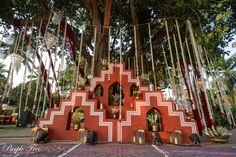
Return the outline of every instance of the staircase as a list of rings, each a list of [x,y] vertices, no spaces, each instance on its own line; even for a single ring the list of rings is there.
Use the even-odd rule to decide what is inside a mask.
[[[174,103],[163,99],[161,91],[149,91],[148,86],[140,85],[141,80],[133,77],[133,74],[131,70],[125,70],[124,64],[119,64],[111,63],[108,70],[102,70],[100,77],[94,78],[93,79],[90,86],[86,88],[88,90],[80,91],[72,91],[69,99],[61,101],[59,108],[49,110],[47,118],[39,119],[39,126],[42,127],[47,126],[49,129],[49,138],[55,140],[78,140],[79,135],[78,131],[73,130],[73,127],[69,127],[69,129],[65,126],[72,125],[69,120],[71,110],[75,107],[80,107],[84,110],[85,116],[85,129],[97,132],[98,137],[98,141],[103,141],[112,142],[116,141],[125,142],[132,142],[133,138],[133,133],[142,127],[147,133],[147,140],[151,141],[151,132],[147,130],[147,124],[146,115],[149,110],[153,108],[157,109],[161,113],[162,119],[163,130],[160,134],[163,141],[168,141],[168,133],[173,131],[175,129],[180,129],[183,133],[183,141],[186,143],[191,143],[188,136],[194,133],[198,133],[197,126],[195,121],[186,119],[183,111],[175,110],[174,107]],[[122,108],[122,119],[111,119],[107,118],[107,109],[111,106],[105,106],[106,109],[98,109],[98,99],[89,99],[89,93],[88,89],[94,90],[97,84],[103,85],[105,97],[100,99],[107,103],[107,91],[112,83],[121,81],[119,80],[120,70],[122,74],[122,83],[125,96],[125,104]],[[142,91],[143,97],[141,100],[135,100],[131,97],[127,96],[127,92],[129,92],[129,87],[134,84],[139,84],[139,90]],[[129,108],[127,102],[131,102],[132,100],[134,108]]]

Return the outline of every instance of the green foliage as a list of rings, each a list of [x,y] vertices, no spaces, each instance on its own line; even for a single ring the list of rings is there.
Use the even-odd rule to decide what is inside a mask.
[[[113,107],[115,108],[111,108],[112,112],[112,114],[116,114],[119,113],[119,109],[116,108],[118,107]]]
[[[236,119],[236,105],[233,105],[231,111],[232,109],[232,114],[233,114],[235,121]]]
[[[164,81],[165,79],[165,73],[163,68],[159,69],[156,73],[156,76],[157,80],[161,80]]]
[[[150,77],[151,77],[151,73],[143,73],[141,76],[142,82],[151,82]]]
[[[74,124],[79,124],[84,118],[84,112],[82,108],[78,107],[79,108],[76,108],[72,115],[72,120]]]
[[[5,65],[2,63],[0,63],[0,79],[2,79],[6,78],[4,74],[7,74],[8,70],[5,69]]]
[[[108,69],[108,60],[106,59],[102,59],[101,64],[101,65],[103,69]]]
[[[176,34],[175,18],[179,22],[182,39],[186,38],[186,19],[192,22],[194,32],[198,43],[205,47],[209,56],[213,61],[216,67],[225,67],[223,58],[226,53],[223,49],[232,38],[235,33],[235,27],[236,23],[231,8],[233,2],[226,0],[209,1],[205,0],[199,0],[183,1],[179,0],[163,1],[157,1],[153,0],[145,1],[134,1],[136,9],[137,19],[132,19],[130,1],[116,1],[112,0],[112,6],[110,23],[111,29],[111,56],[116,59],[119,55],[119,38],[120,28],[122,28],[122,48],[123,58],[134,57],[134,37],[133,24],[135,21],[141,25],[136,26],[140,41],[136,44],[144,52],[138,52],[141,54],[146,54],[150,56],[149,39],[148,28],[146,23],[151,22],[151,32],[154,56],[154,62],[160,64],[164,64],[163,54],[155,52],[162,52],[160,44],[164,44],[166,50],[167,44],[166,39],[166,35],[163,18],[167,18],[170,34]],[[36,39],[39,28],[39,21],[43,16],[45,26],[50,12],[55,11],[60,12],[67,20],[73,31],[75,39],[79,39],[80,35],[79,30],[81,26],[85,26],[83,46],[82,53],[84,57],[81,60],[81,65],[86,64],[84,58],[91,64],[91,57],[89,49],[93,50],[94,42],[93,36],[94,30],[94,25],[98,26],[97,38],[98,42],[97,47],[100,51],[96,51],[97,61],[99,61],[107,55],[102,55],[101,47],[106,44],[103,43],[107,37],[103,30],[102,25],[105,20],[105,1],[77,0],[54,0],[50,1],[24,0],[16,0],[12,1],[2,1],[0,11],[0,26],[15,36],[20,35],[17,30],[10,31],[16,18],[25,21],[30,20],[34,22],[35,26],[29,35],[32,36],[32,43],[34,47],[37,41]],[[66,53],[67,63],[66,70],[60,72],[59,77],[59,84],[61,92],[70,90],[74,80],[74,66],[71,62],[72,58]],[[157,82],[166,80],[164,70],[157,71]],[[48,31],[56,34],[58,27],[50,22]],[[14,45],[4,46],[5,54],[14,52]],[[18,103],[15,97],[20,92],[16,90],[11,101],[12,105]],[[63,41],[61,36],[58,42],[57,48],[60,49]],[[170,55],[166,52],[168,63],[170,63]],[[61,50],[56,53],[61,56],[63,55]],[[25,65],[32,68],[28,61]],[[31,28],[31,23],[28,23],[27,27]],[[26,50],[26,45],[23,45],[23,50]],[[76,50],[80,49],[76,41],[77,46]],[[96,7],[99,12],[94,12]],[[66,46],[65,51],[70,51]],[[23,54],[24,58],[27,56],[24,52]],[[174,53],[174,59],[176,62],[176,57]],[[0,80],[1,83],[6,80]],[[170,39],[173,43],[173,38]]]
[[[21,87],[23,86],[23,82],[22,84],[20,84],[13,89],[10,96],[10,105],[15,106],[18,108],[19,107],[20,99],[20,95]],[[32,109],[35,95],[36,83],[36,81],[34,80],[31,85],[31,90],[28,97],[28,101],[27,105],[30,111]],[[25,105],[26,99],[26,95],[28,90],[29,84],[29,82],[25,83],[22,94],[22,109]],[[40,110],[42,107],[43,99],[44,95],[44,91],[43,89],[43,94],[40,101],[41,102],[40,105]],[[40,92],[41,91],[39,90],[37,97],[37,103],[35,104],[38,104]],[[46,101],[47,107],[49,104],[49,100],[47,97]],[[39,87],[40,90],[41,89],[40,87]],[[18,111],[18,110],[19,109],[15,110]]]
[[[216,125],[222,126],[228,128],[229,128],[229,123],[228,123],[226,115],[222,114],[220,110],[220,108],[218,104],[215,105],[217,106],[213,106],[213,112],[215,120]]]
[[[234,34],[235,18],[233,20],[231,6],[233,2],[226,0],[211,1],[201,0],[183,1],[179,0],[163,1],[157,1],[153,0],[147,1],[135,1],[136,12],[138,19],[132,19],[130,8],[130,1],[116,1],[112,1],[111,19],[110,24],[112,27],[111,34],[114,39],[111,52],[113,57],[120,51],[114,46],[118,41],[119,28],[126,27],[123,31],[122,40],[124,41],[122,48],[125,55],[133,55],[133,42],[129,42],[133,40],[133,27],[132,29],[133,21],[137,20],[140,24],[149,22],[151,21],[152,34],[153,38],[153,44],[159,44],[166,34],[162,32],[164,28],[163,21],[159,20],[165,17],[168,21],[170,29],[170,34],[175,33],[175,26],[174,19],[178,19],[181,27],[181,32],[185,33],[185,23],[187,19],[191,20],[197,36],[199,36],[198,41],[207,47],[207,48],[214,57],[217,54],[224,54],[225,52],[221,50],[219,46],[224,47],[227,45],[228,41],[232,40],[232,34]],[[50,11],[55,11],[59,12],[68,19],[76,36],[79,38],[79,30],[81,26],[85,27],[84,35],[86,38],[84,42],[85,47],[94,48],[90,45],[93,43],[93,28],[94,22],[100,21],[101,25],[104,21],[105,17],[105,1],[96,1],[94,6],[90,5],[92,1],[86,0],[80,0],[76,1],[72,0],[64,0],[42,1],[15,0],[13,1],[7,1],[2,3],[0,13],[1,25],[6,28],[12,25],[14,18],[26,20],[33,19],[37,24],[39,18],[44,16],[45,24]],[[140,31],[141,47],[144,49],[149,46],[148,30],[147,25],[140,25],[137,30]],[[49,30],[52,32],[56,33],[56,26],[50,23]],[[93,13],[94,9],[92,7],[98,7],[98,13]],[[158,46],[153,46],[155,53],[158,49]],[[92,58],[90,57],[87,49],[87,58]],[[160,56],[159,59],[164,60]],[[36,34],[32,37],[35,38]]]
[[[115,105],[119,104],[120,100],[120,94],[118,93],[114,93],[116,94],[112,95],[113,103]]]
[[[82,113],[83,111],[84,110],[80,107],[76,108],[74,112],[78,113]]]
[[[213,125],[212,128],[208,128],[208,133],[207,135],[212,139],[217,139],[228,140],[229,138],[232,134],[233,133],[229,133],[227,129],[225,127],[217,126],[216,129]]]
[[[135,96],[133,97],[140,97],[142,93],[140,92],[142,91],[134,91],[133,95]]]
[[[151,126],[157,126],[158,124],[159,115],[157,114],[152,114],[148,115],[147,119]]]

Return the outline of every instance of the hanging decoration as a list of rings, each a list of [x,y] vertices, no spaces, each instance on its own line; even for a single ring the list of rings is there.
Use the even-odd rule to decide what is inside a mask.
[[[22,33],[21,31],[15,40],[13,54],[9,55],[11,60],[12,60],[10,64],[9,71],[7,78],[7,81],[4,87],[4,90],[1,101],[2,103],[5,99],[5,97],[9,98],[10,92],[13,82],[13,73],[15,68],[17,67],[15,63],[14,65],[15,59],[17,62],[21,62],[19,63],[20,66],[20,63],[24,60],[21,59],[23,58],[20,58],[16,52],[17,52],[16,50],[18,49],[19,43]],[[18,61],[21,60],[22,60],[22,61]],[[19,57],[20,59],[18,59]],[[17,57],[14,57],[15,56]]]
[[[202,104],[200,99],[199,90],[198,86],[196,86],[196,79],[194,73],[192,57],[190,53],[189,45],[186,37],[185,39],[187,50],[188,55],[190,62],[191,69],[190,72],[190,76],[191,74],[190,78],[193,78],[190,81],[191,84],[192,82],[192,87],[195,92],[192,92],[192,89],[191,92],[192,93],[193,93],[195,98],[196,102],[196,107],[193,103],[193,108],[195,112],[195,114],[199,114],[197,115],[196,116],[197,119],[198,117],[200,118],[195,120],[198,120],[199,126],[200,124],[200,129],[202,129],[202,125],[204,127],[206,132],[207,132],[207,127],[205,117],[203,111]],[[193,99],[193,95],[192,94],[192,99]],[[197,109],[197,113],[196,111]]]
[[[44,38],[45,38],[45,42],[47,47],[47,49],[51,49],[52,46],[54,46],[57,40],[58,39],[54,36],[56,35],[50,34],[52,33],[47,32]]]
[[[59,25],[62,19],[62,17],[60,13],[56,12],[53,13],[52,21],[54,24]]]
[[[24,61],[24,58],[20,55],[17,53],[14,53],[10,54],[11,61],[13,65],[13,67],[17,67],[21,65],[20,64]]]
[[[191,23],[188,19],[187,24],[190,35],[190,37],[194,51],[194,53],[196,56],[197,64],[200,74],[201,80],[204,81],[203,75],[203,73],[201,63],[199,57],[200,59],[199,53],[197,47],[197,46],[193,32],[191,24]],[[213,117],[211,109],[209,105],[208,94],[207,96],[206,86],[205,82],[204,82],[203,91],[206,101],[206,106],[209,113],[210,122],[209,120],[208,122],[210,126],[212,126],[214,121],[213,122]]]

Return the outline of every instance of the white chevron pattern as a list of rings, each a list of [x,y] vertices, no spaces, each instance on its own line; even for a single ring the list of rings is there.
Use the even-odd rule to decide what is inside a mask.
[[[132,79],[131,75],[132,77],[132,75],[131,71],[128,71],[124,69],[124,64],[120,64],[110,63],[109,65],[109,69],[107,70],[102,70],[101,73],[101,77],[99,78],[94,78],[91,82],[91,87],[89,88],[94,89],[96,87],[97,83],[97,82],[101,82],[105,81],[105,75],[108,74],[106,75],[111,74],[109,75],[113,74],[113,69],[114,67],[118,67],[122,69],[121,70],[122,75],[127,75],[128,77],[128,81],[129,83],[140,84],[140,80],[136,78]],[[142,86],[144,87],[140,86],[140,90],[143,91],[148,91],[149,89],[148,87]]]
[[[150,97],[156,97],[157,101],[157,106],[164,106],[168,108],[168,115],[171,116],[178,116],[180,119],[180,125],[183,127],[191,127],[192,133],[197,133],[197,129],[196,124],[194,121],[190,122],[186,122],[185,119],[183,112],[179,111],[175,111],[174,112],[173,107],[171,102],[161,102],[161,93],[153,92],[149,92],[145,93],[145,101],[137,101],[136,104],[136,110],[134,111],[127,111],[126,116],[126,121],[122,121],[118,123],[117,124],[117,129],[118,141],[122,141],[122,127],[125,126],[131,126],[131,116],[140,115],[141,115],[141,106],[150,106]]]
[[[51,111],[50,117],[49,120],[40,120],[39,126],[42,127],[45,125],[52,125],[54,121],[55,116],[60,115],[64,115],[66,105],[67,106],[71,106],[72,109],[75,105],[75,98],[78,97],[82,97],[82,101],[81,105],[84,106],[90,106],[90,115],[94,116],[98,116],[99,118],[99,126],[107,126],[108,128],[108,141],[111,142],[112,142],[112,133],[113,123],[111,122],[104,122],[104,117],[103,112],[95,112],[95,107],[94,109],[95,103],[96,102],[90,102],[86,101],[86,93],[84,92],[81,92],[77,93],[72,93],[72,98],[70,102],[62,102],[61,106],[59,111]]]

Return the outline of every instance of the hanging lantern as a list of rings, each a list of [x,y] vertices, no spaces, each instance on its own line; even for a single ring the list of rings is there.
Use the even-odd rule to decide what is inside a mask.
[[[6,37],[5,43],[8,45],[12,45],[13,44],[15,39],[14,36],[10,35]]]
[[[1,49],[0,50],[0,59],[4,59],[5,57],[4,51]]]
[[[59,25],[61,21],[62,17],[61,14],[60,14],[56,12],[53,13],[52,21],[54,24]]]
[[[23,62],[24,58],[20,55],[16,53],[14,53],[10,54],[10,55],[13,67],[14,66],[18,66]]]
[[[48,32],[45,36],[45,42],[48,49],[50,49],[56,42],[56,38],[53,34],[49,33]]]
[[[236,48],[236,43],[235,41],[232,45],[232,48]]]
[[[26,51],[26,54],[28,58],[32,58],[33,56],[34,50],[29,44]]]

